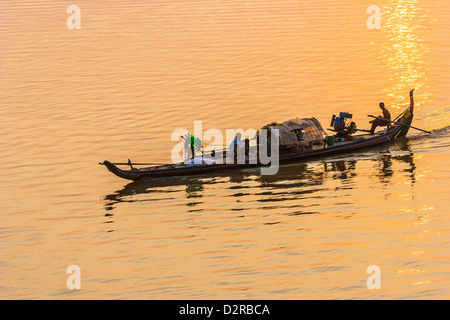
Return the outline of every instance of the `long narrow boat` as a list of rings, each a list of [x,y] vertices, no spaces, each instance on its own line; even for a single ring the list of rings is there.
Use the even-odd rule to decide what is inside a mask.
[[[393,125],[375,134],[357,134],[348,136],[343,141],[339,140],[332,145],[317,144],[306,150],[294,153],[282,154],[279,157],[279,164],[302,162],[312,159],[347,153],[393,141],[395,139],[406,136],[412,123],[413,117],[413,103],[406,109],[394,120]],[[137,180],[142,179],[181,176],[191,176],[207,174],[215,174],[222,173],[227,170],[238,170],[262,167],[265,166],[260,163],[252,164],[248,163],[244,164],[227,164],[229,163],[190,166],[183,163],[179,164],[170,164],[141,168],[133,168],[126,170],[118,168],[115,164],[105,160],[102,164],[106,166],[109,171],[122,178],[132,180]]]

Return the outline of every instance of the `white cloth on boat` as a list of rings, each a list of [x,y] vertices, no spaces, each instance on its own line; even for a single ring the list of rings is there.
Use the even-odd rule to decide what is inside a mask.
[[[214,164],[214,160],[204,158],[201,156],[197,157],[193,158],[195,159],[187,159],[184,163],[188,166],[197,166],[206,165],[210,165]]]

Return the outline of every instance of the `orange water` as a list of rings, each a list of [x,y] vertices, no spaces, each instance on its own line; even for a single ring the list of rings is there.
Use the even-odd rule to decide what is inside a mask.
[[[0,116],[2,161],[1,201],[0,298],[86,299],[354,299],[441,299],[450,297],[448,196],[450,188],[449,153],[450,97],[448,92],[450,77],[449,11],[445,1],[381,0],[376,3],[381,9],[381,29],[368,30],[366,22],[370,15],[365,11],[372,2],[311,0],[297,1],[76,1],[81,10],[81,30],[69,30],[66,25],[68,1],[5,1],[0,2]],[[272,121],[314,116],[327,128],[333,112],[351,111],[359,128],[369,128],[367,114],[379,114],[378,102],[382,100],[394,115],[407,106],[409,89],[416,88],[415,126],[434,131],[430,136],[411,129],[407,140],[349,155],[282,167],[276,176],[261,176],[256,172],[234,173],[230,175],[129,184],[97,164],[102,161],[170,162],[171,132],[178,128],[193,129],[194,120],[203,120],[203,129],[259,128]],[[69,290],[66,285],[68,265],[78,265],[81,270],[81,290]],[[381,270],[381,289],[367,289],[367,266],[378,265]]]

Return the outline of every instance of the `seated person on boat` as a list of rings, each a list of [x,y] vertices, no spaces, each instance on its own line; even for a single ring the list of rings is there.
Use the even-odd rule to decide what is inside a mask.
[[[373,134],[377,126],[387,126],[389,130],[390,123],[391,124],[392,123],[391,116],[389,112],[385,107],[383,102],[380,102],[380,107],[383,111],[383,115],[369,122],[372,123],[372,127],[370,131],[371,134]],[[412,114],[414,107],[414,99],[413,94],[415,89],[413,89],[409,92],[410,102],[410,109],[408,114]],[[404,119],[403,117],[398,120],[401,121]]]
[[[391,122],[391,117],[390,113],[386,107],[385,106],[383,102],[381,102],[380,101],[379,106],[382,111],[383,115],[369,122],[370,124],[371,122],[372,126],[370,130],[370,134],[374,134],[376,127],[381,126],[385,126],[389,127],[389,126]]]

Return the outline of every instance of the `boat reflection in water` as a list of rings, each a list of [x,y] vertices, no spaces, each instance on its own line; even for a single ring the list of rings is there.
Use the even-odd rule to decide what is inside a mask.
[[[124,188],[104,197],[105,203],[106,217],[113,217],[112,210],[119,204],[153,202],[168,202],[180,206],[180,192],[187,201],[181,204],[189,207],[188,212],[209,212],[202,205],[205,199],[214,197],[213,201],[219,203],[239,202],[238,206],[230,211],[250,210],[287,209],[288,215],[307,214],[316,213],[314,207],[322,206],[323,199],[333,197],[332,193],[336,190],[345,190],[358,189],[358,182],[362,175],[378,177],[378,182],[387,187],[395,175],[400,174],[407,177],[411,186],[415,183],[415,171],[414,156],[410,148],[408,139],[404,138],[388,145],[379,146],[368,151],[363,151],[339,158],[335,157],[302,163],[280,166],[278,173],[274,175],[261,175],[258,169],[230,172],[221,175],[192,177],[179,177],[134,181],[124,186]],[[372,173],[358,167],[374,163]],[[302,206],[298,201],[308,202],[308,210],[297,210]],[[401,163],[406,163],[407,167],[402,169]],[[207,192],[212,190],[220,190],[220,192]],[[334,181],[340,183],[336,188]],[[251,207],[247,207],[248,203],[252,203]]]
[[[416,181],[414,172],[416,167],[414,163],[413,154],[409,153],[407,154],[392,155],[390,154],[381,156],[377,161],[377,165],[379,169],[377,175],[381,183],[388,184],[391,182],[391,179],[394,174],[394,171],[392,167],[394,161],[403,162],[409,165],[407,168],[403,169],[403,172],[410,172],[409,176],[412,184]],[[409,151],[409,149],[399,149],[405,151]],[[405,147],[408,148],[408,145]]]

